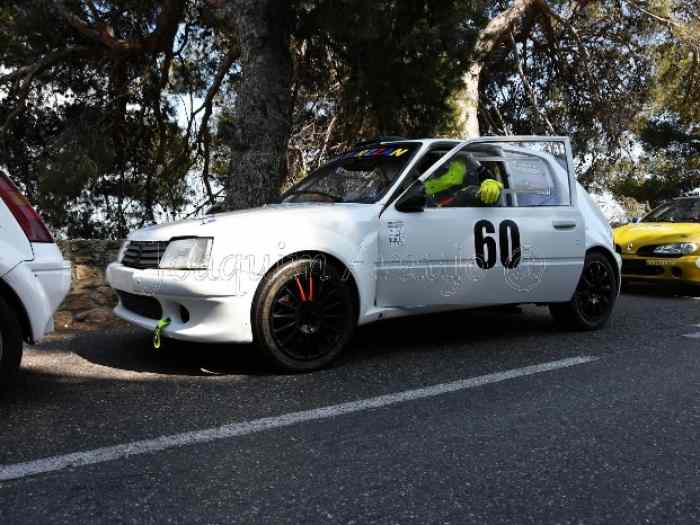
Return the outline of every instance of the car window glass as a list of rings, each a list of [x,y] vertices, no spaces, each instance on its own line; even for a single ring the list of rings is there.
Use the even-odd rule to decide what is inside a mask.
[[[384,146],[366,147],[348,152],[317,170],[283,195],[283,202],[334,202],[357,203],[373,203],[380,199],[396,181],[398,176],[403,172],[419,148],[418,143],[394,143]]]
[[[644,222],[700,222],[700,199],[682,199],[665,204],[654,210],[642,220]]]
[[[534,142],[522,142],[474,143],[466,146],[437,169],[425,182],[429,207],[466,207],[491,206],[522,207],[555,206],[565,206],[570,204],[570,190],[565,147],[564,143],[555,141],[538,141]],[[484,204],[480,194],[481,183],[489,179],[499,182],[502,186],[499,199],[494,204]]]

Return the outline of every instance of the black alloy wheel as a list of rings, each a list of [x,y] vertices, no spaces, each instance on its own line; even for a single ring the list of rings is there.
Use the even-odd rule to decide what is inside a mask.
[[[351,338],[356,325],[357,313],[353,291],[350,281],[331,265],[319,258],[304,258],[289,262],[276,269],[264,282],[254,305],[254,325],[255,339],[275,365],[285,370],[298,372],[313,370],[326,366],[340,354]]]
[[[579,285],[575,294],[575,299],[582,315],[591,323],[598,323],[602,319],[606,319],[609,315],[617,295],[617,280],[608,265],[598,260],[593,260],[584,268]]]
[[[610,318],[618,295],[619,286],[617,273],[609,260],[604,254],[596,251],[587,254],[580,279],[573,297],[568,303],[550,304],[550,310],[555,321],[567,328],[578,330],[594,330],[599,329],[606,325]]]

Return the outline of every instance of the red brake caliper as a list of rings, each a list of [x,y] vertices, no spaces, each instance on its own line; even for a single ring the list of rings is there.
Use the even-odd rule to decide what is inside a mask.
[[[314,299],[314,285],[313,278],[311,274],[309,274],[309,290],[308,295],[304,292],[303,287],[299,278],[299,276],[296,276],[295,279],[301,298],[302,302],[308,302],[306,301],[312,302]]]
[[[298,289],[299,290],[302,302],[306,302],[307,300],[306,295],[303,289],[302,285],[298,276],[296,276],[295,279]]]

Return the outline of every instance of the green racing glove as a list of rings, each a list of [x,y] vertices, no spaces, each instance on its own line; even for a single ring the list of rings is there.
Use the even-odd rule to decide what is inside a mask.
[[[488,204],[490,205],[495,203],[500,199],[501,192],[504,188],[502,183],[493,179],[487,179],[482,182],[480,187],[479,194],[481,200],[484,204]]]

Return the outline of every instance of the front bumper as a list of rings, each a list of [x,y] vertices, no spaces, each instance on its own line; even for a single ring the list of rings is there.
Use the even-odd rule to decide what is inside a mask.
[[[160,304],[161,318],[170,318],[171,324],[162,331],[163,336],[186,341],[214,343],[252,343],[251,308],[255,284],[251,279],[238,276],[227,279],[216,278],[205,272],[158,270],[140,270],[126,267],[118,263],[111,263],[107,269],[107,282],[118,292],[129,294],[137,301],[126,301],[121,298],[113,313],[130,323],[150,331],[154,331],[158,321],[152,313],[152,309],[141,309],[132,307],[138,303],[138,298],[145,298],[144,303],[155,301]]]
[[[632,256],[623,256],[622,274],[624,279],[631,280],[643,280],[665,282],[673,282],[681,284],[700,284],[700,256],[693,255],[677,258],[656,258]]]

